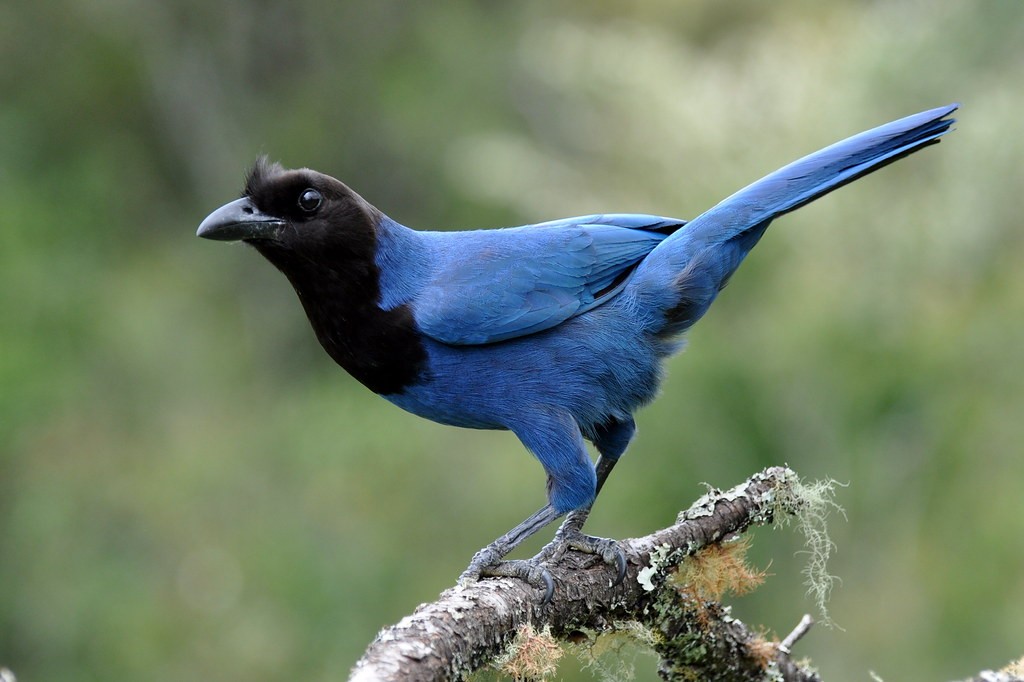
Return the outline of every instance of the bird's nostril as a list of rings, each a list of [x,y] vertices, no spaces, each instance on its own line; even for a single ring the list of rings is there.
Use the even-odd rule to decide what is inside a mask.
[[[253,214],[253,210],[251,206],[246,206],[242,208],[243,212],[247,214]]]

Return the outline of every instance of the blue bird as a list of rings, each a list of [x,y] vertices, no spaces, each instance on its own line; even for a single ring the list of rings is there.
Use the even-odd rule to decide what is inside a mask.
[[[554,588],[543,562],[571,548],[596,554],[625,574],[624,556],[614,541],[582,534],[582,527],[598,492],[635,434],[634,412],[655,398],[665,359],[680,348],[680,336],[699,320],[774,219],[938,140],[952,126],[955,104],[909,116],[849,138],[803,158],[747,186],[691,221],[647,215],[598,214],[512,228],[458,232],[415,231],[396,223],[335,178],[307,169],[287,170],[261,157],[250,171],[242,197],[214,211],[198,227],[200,238],[248,242],[289,279],[323,348],[342,367],[371,390],[405,410],[440,423],[469,428],[511,430],[542,465],[547,476],[547,505],[473,556],[462,581],[488,576],[516,576],[543,588],[548,601]],[[504,556],[541,528],[568,514],[552,542],[533,560],[505,561]],[[593,443],[598,453],[596,466],[587,455],[585,440]]]

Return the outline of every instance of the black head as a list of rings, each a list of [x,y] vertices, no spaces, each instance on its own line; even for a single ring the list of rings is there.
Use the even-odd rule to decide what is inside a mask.
[[[348,261],[372,254],[376,227],[381,217],[381,213],[343,183],[329,176],[307,169],[290,170],[261,156],[248,174],[242,197],[214,211],[199,226],[197,236],[224,241],[244,241],[251,244],[279,267],[292,258],[323,265],[332,260]]]
[[[223,241],[243,241],[253,246],[287,276],[296,290],[319,341],[334,360],[372,390],[382,394],[397,393],[419,377],[426,356],[407,305],[385,310],[378,305],[380,291],[379,272],[375,259],[378,231],[383,215],[339,180],[308,169],[288,170],[261,157],[249,173],[242,197],[215,210],[199,225],[198,236]]]

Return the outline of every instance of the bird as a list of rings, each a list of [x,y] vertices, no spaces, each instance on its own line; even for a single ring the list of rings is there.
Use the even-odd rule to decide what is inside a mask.
[[[935,143],[951,129],[956,103],[898,119],[818,150],[750,184],[689,221],[653,215],[610,213],[581,216],[516,227],[459,231],[414,230],[394,221],[338,179],[307,168],[287,169],[262,155],[248,172],[241,197],[218,208],[202,221],[196,235],[210,240],[246,242],[283,273],[293,287],[321,346],[338,365],[376,394],[414,415],[457,427],[511,431],[540,463],[546,475],[547,502],[542,508],[476,553],[460,578],[461,585],[492,576],[519,577],[543,592],[542,602],[550,601],[554,587],[547,564],[570,549],[595,554],[616,568],[619,583],[627,570],[623,553],[616,541],[581,532],[598,493],[637,432],[633,414],[656,397],[666,359],[680,349],[685,332],[701,319],[729,279],[775,219],[875,170]],[[552,541],[532,559],[509,560],[504,557],[529,537],[565,516]],[[596,463],[587,453],[586,440],[597,450]]]

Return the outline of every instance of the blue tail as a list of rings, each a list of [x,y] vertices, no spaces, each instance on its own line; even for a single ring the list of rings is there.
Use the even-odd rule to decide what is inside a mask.
[[[757,242],[771,221],[890,163],[939,141],[955,121],[948,116],[959,107],[953,104],[903,118],[851,137],[811,154],[786,166],[742,189],[702,214],[660,243],[635,272],[636,285],[645,288],[671,277],[671,292],[664,299],[665,325],[659,332],[671,334],[682,332],[700,318],[749,251]]]

